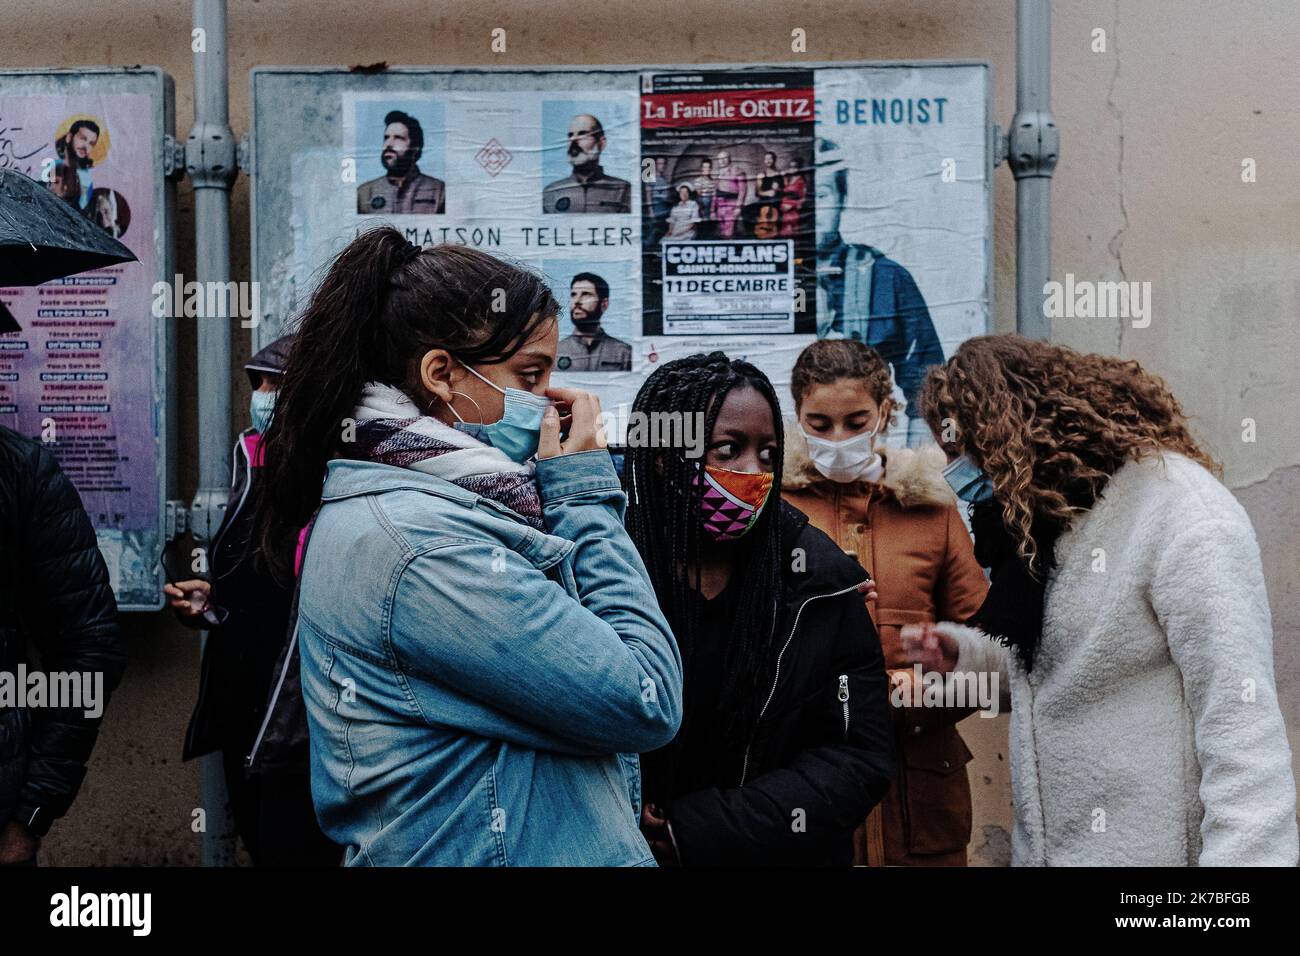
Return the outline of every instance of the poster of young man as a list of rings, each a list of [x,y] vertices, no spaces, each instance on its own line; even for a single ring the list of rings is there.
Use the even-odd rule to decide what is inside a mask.
[[[373,135],[376,148],[358,157],[360,168],[372,173],[376,154],[383,172],[357,186],[357,214],[409,215],[422,213],[433,215],[445,212],[446,184],[442,179],[421,170],[420,161],[426,157],[425,124],[418,116],[400,109],[384,109],[380,102],[358,104],[357,117],[358,148],[366,136]],[[433,133],[425,169],[442,170],[442,104],[426,103],[424,113]]]
[[[560,339],[554,368],[556,373],[613,372],[631,372],[633,349],[631,342],[639,316],[632,312],[635,288],[635,263],[627,260],[596,264],[583,260],[548,260],[543,262],[543,273],[561,306]]]
[[[821,69],[817,74],[817,137],[814,150],[814,195],[817,260],[816,329],[819,338],[853,338],[874,347],[892,368],[900,414],[891,441],[916,445],[928,440],[929,432],[917,409],[920,388],[929,367],[941,363],[963,339],[987,331],[989,206],[986,176],[986,69],[975,65],[943,67],[864,67],[852,70]]]

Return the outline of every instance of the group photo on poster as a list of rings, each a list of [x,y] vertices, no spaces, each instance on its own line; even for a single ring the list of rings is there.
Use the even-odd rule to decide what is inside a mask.
[[[642,167],[645,177],[642,217],[644,311],[644,335],[756,334],[811,332],[815,326],[810,192],[814,111],[812,70],[775,72],[725,71],[685,74],[648,74],[642,77],[641,124]]]

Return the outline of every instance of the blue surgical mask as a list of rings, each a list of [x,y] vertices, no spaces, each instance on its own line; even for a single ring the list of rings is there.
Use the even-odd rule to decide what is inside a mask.
[[[501,388],[466,364],[466,369],[490,387],[505,395],[504,409],[501,419],[495,422],[461,429],[500,450],[514,461],[522,463],[534,456],[538,448],[542,418],[545,409],[552,404],[550,398],[512,387]],[[455,408],[448,405],[462,425],[466,425]]]
[[[488,426],[479,423],[474,423],[458,421],[452,427],[485,444],[491,444],[485,431]]]
[[[250,407],[250,414],[253,428],[259,433],[264,434],[270,421],[278,393],[278,391],[255,391],[251,392]]]
[[[961,455],[949,464],[943,471],[943,476],[958,498],[969,503],[976,504],[987,500],[993,496],[993,487],[990,479],[967,455]]]

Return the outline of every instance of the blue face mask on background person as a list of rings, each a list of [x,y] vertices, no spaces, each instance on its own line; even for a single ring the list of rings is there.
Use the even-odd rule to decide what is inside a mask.
[[[261,434],[265,434],[271,418],[277,396],[279,391],[255,391],[251,392],[250,405],[250,414],[253,428]]]
[[[973,505],[987,500],[993,496],[993,485],[988,476],[965,455],[961,455],[949,464],[943,471],[943,476],[958,498]]]
[[[460,429],[500,450],[515,462],[523,463],[535,455],[539,444],[542,418],[545,408],[552,404],[550,398],[512,387],[503,389],[467,365],[462,364],[472,374],[505,396],[503,416],[497,422],[486,424],[466,424],[453,406],[447,405],[464,427]]]

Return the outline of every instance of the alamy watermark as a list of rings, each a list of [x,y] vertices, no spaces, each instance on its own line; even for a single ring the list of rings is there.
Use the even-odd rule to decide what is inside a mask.
[[[86,718],[95,719],[102,715],[105,701],[102,672],[69,672],[28,670],[25,664],[19,663],[16,671],[0,671],[0,710],[12,708],[49,708],[81,710]]]
[[[705,417],[703,413],[629,411],[627,405],[621,405],[617,411],[601,411],[602,425],[608,435],[625,435],[623,444],[627,447],[682,448],[688,460],[703,457],[705,441]]]
[[[1132,328],[1148,328],[1151,323],[1151,283],[1132,281],[1099,281],[1079,280],[1071,273],[1066,275],[1064,283],[1053,280],[1043,286],[1044,303],[1043,308],[1044,316],[1050,318],[1105,318],[1132,319]]]
[[[50,897],[50,926],[57,928],[130,928],[134,937],[148,936],[151,932],[152,894],[148,892],[104,892],[82,891],[78,885],[73,885],[68,892],[56,893]]]
[[[154,297],[151,309],[154,318],[172,317],[203,318],[239,318],[241,327],[254,328],[259,324],[261,315],[260,286],[259,282],[200,282],[196,281],[184,282],[182,274],[175,274],[173,282],[158,281],[152,286],[151,292]]]
[[[1000,675],[998,671],[925,672],[918,662],[911,670],[895,670],[890,677],[892,686],[890,694],[891,705],[897,707],[954,708],[977,708],[981,718],[992,718],[998,715],[1000,707]]]

